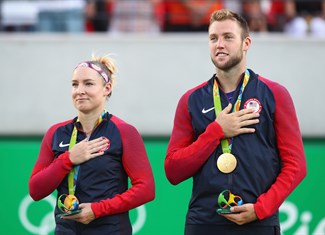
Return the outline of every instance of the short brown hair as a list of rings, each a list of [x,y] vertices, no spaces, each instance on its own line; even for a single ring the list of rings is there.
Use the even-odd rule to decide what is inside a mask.
[[[231,20],[238,22],[239,25],[242,30],[242,39],[247,38],[245,37],[249,36],[249,27],[247,21],[240,15],[236,13],[226,9],[220,9],[222,10],[218,10],[212,13],[210,17],[210,26],[213,22],[218,21],[222,21],[230,19]]]

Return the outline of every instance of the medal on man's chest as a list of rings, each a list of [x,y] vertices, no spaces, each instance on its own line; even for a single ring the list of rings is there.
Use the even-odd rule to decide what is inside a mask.
[[[217,167],[221,172],[226,174],[231,173],[235,170],[237,165],[237,161],[236,157],[232,154],[231,153],[233,140],[233,136],[232,138],[227,138],[220,140],[223,154],[221,154],[218,158],[216,163]],[[233,107],[232,112],[236,112],[239,111],[241,104],[243,92],[249,80],[250,76],[249,70],[246,69],[243,79],[242,84],[239,91],[237,99],[233,105]],[[222,108],[220,95],[218,83],[217,78],[214,80],[213,93],[213,98],[215,110],[215,112],[216,118],[223,109]],[[255,104],[253,101],[251,105]]]
[[[237,160],[235,156],[233,154],[229,153],[224,153],[220,155],[217,160],[217,168],[223,173],[230,173],[234,171],[237,165]]]

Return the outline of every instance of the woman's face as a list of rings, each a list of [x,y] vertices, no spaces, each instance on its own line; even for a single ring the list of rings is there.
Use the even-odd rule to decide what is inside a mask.
[[[72,100],[75,107],[78,111],[86,113],[99,110],[100,111],[104,110],[107,95],[111,92],[111,87],[112,89],[111,83],[105,83],[103,79],[98,72],[90,68],[86,67],[79,67],[74,70],[72,78]]]

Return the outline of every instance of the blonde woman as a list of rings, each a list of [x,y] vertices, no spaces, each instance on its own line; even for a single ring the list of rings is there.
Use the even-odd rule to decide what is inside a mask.
[[[29,181],[29,189],[31,197],[35,200],[40,200],[57,190],[58,204],[55,210],[56,229],[54,234],[107,234],[132,235],[132,229],[128,211],[154,199],[155,195],[155,186],[152,171],[142,139],[136,128],[105,110],[105,104],[112,91],[115,78],[116,68],[111,58],[107,56],[99,57],[93,56],[92,60],[79,63],[72,72],[72,101],[77,112],[77,116],[72,119],[56,124],[49,128],[42,141],[40,152]],[[128,188],[128,178],[129,178],[132,186]]]

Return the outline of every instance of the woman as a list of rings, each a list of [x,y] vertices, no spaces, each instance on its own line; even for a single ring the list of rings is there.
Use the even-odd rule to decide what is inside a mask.
[[[47,132],[42,141],[39,155],[31,175],[29,183],[30,196],[35,200],[40,200],[57,190],[58,194],[58,205],[55,210],[56,229],[54,234],[123,234],[128,235],[133,234],[128,211],[154,199],[155,195],[155,186],[152,171],[141,136],[134,127],[104,110],[106,101],[111,96],[116,71],[114,63],[110,57],[93,57],[92,60],[78,64],[72,74],[72,100],[78,116],[73,119],[53,125]],[[69,197],[67,195],[77,198],[79,205],[69,211],[68,205],[62,206],[61,198]],[[128,189],[128,177],[132,185]]]

